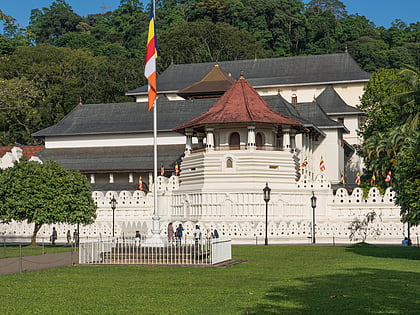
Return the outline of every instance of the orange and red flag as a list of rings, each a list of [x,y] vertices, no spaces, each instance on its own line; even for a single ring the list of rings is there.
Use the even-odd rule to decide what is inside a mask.
[[[157,94],[156,71],[157,46],[156,30],[155,26],[154,9],[153,2],[152,2],[148,32],[148,38],[147,42],[145,66],[144,74],[148,81],[148,111],[150,111],[154,106]]]

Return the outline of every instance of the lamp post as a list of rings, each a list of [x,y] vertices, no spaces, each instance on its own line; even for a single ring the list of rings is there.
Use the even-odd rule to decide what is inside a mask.
[[[110,201],[111,208],[113,212],[113,216],[112,229],[112,236],[114,239],[114,234],[115,218],[115,211],[117,202],[114,196],[113,196],[111,200]]]
[[[311,206],[313,210],[312,213],[313,216],[312,221],[312,242],[314,245],[316,241],[315,238],[315,212],[317,197],[315,196],[313,191],[312,190],[312,195],[310,199],[311,199]]]
[[[264,189],[263,190],[264,196],[264,200],[266,203],[266,212],[265,229],[265,245],[268,245],[268,238],[267,234],[268,228],[268,203],[270,200],[270,194],[271,190],[269,187],[267,182],[266,185]]]

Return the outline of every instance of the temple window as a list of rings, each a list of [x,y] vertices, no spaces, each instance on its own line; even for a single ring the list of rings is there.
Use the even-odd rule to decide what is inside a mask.
[[[237,150],[240,149],[240,137],[239,133],[235,132],[231,134],[229,138],[229,149],[233,150]]]

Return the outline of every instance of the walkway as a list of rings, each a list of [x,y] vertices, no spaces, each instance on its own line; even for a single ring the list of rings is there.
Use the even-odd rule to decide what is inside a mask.
[[[20,257],[4,258],[0,259],[0,275],[16,273],[23,272],[46,269],[58,267],[71,266],[78,261],[78,252],[64,252],[62,253],[56,253],[41,255],[27,256],[23,256],[20,264]]]

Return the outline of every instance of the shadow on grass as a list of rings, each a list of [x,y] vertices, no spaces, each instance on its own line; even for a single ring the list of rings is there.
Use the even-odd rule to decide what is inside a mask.
[[[362,268],[350,270],[344,273],[304,278],[299,278],[292,284],[285,283],[274,287],[265,294],[264,302],[250,308],[242,309],[240,314],[370,314],[374,313],[391,314],[419,314],[420,304],[418,297],[420,293],[420,273],[375,269],[366,269]]]
[[[346,251],[365,256],[379,257],[384,258],[394,258],[414,260],[420,260],[420,248],[412,246],[408,247],[409,246],[378,246],[366,243],[357,243],[346,248]]]

